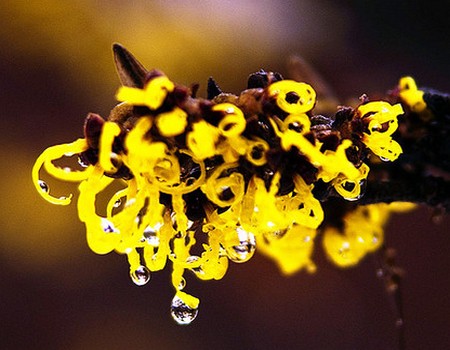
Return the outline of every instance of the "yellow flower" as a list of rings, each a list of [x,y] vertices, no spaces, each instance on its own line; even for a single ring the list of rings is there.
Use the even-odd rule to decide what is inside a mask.
[[[382,244],[384,240],[384,232],[383,227],[392,212],[399,212],[410,211],[416,207],[412,203],[394,202],[390,204],[381,203],[363,206],[358,207],[352,211],[348,212],[343,219],[343,227],[342,231],[332,226],[327,226],[324,231],[323,244],[325,250],[329,258],[337,265],[341,267],[349,267],[355,265],[368,254],[378,249]]]
[[[39,156],[32,171],[34,185],[43,198],[54,204],[68,205],[72,196],[57,198],[49,194],[49,186],[40,179],[41,167],[59,180],[79,182],[78,211],[80,220],[85,223],[88,245],[95,253],[104,254],[114,251],[127,256],[131,280],[139,287],[149,282],[151,273],[165,268],[168,262],[172,264],[172,283],[175,293],[171,308],[172,317],[180,324],[189,324],[197,315],[200,300],[184,291],[186,285],[185,274],[188,270],[202,280],[221,279],[227,271],[229,262],[242,263],[251,259],[257,249],[275,261],[285,275],[304,269],[312,273],[316,268],[311,259],[316,235],[324,230],[323,243],[329,257],[340,266],[351,266],[380,246],[383,239],[382,227],[387,217],[387,206],[377,205],[358,208],[345,214],[342,232],[324,223],[325,214],[320,201],[314,195],[315,180],[328,183],[346,200],[357,200],[361,195],[370,168],[360,159],[357,167],[346,157],[353,141],[338,136],[332,148],[319,141],[308,115],[316,101],[315,91],[308,84],[285,80],[270,84],[262,94],[259,108],[248,109],[245,105],[196,100],[192,97],[178,97],[175,104],[172,94],[176,86],[166,76],[158,76],[149,80],[142,89],[126,87],[119,88],[117,99],[133,106],[147,106],[147,115],[135,115],[127,123],[97,120],[94,130],[85,130],[86,137],[69,144],[50,147]],[[367,128],[362,140],[377,155],[393,160],[402,152],[391,136],[397,127],[397,115],[403,112],[400,105],[392,106],[384,102],[372,102],[358,107],[359,117]],[[52,161],[73,155],[86,157],[88,165],[82,170],[59,168]],[[301,168],[286,175],[284,171],[293,152],[305,163],[306,173]],[[105,210],[99,197],[102,192],[111,194]],[[264,104],[271,104],[269,113],[262,112]]]
[[[424,92],[418,89],[415,81],[413,78],[408,76],[409,77],[402,77],[399,82],[399,94],[400,98],[404,101],[413,112],[419,113],[423,112],[426,108],[426,104],[423,98]]]
[[[362,140],[372,151],[383,160],[390,161],[395,161],[402,152],[401,146],[397,142],[393,140],[391,136],[397,129],[398,125],[397,116],[404,113],[400,104],[392,105],[383,101],[377,101],[375,102],[369,102],[358,107],[358,112],[361,118],[368,123],[367,129]]]
[[[377,249],[382,243],[384,238],[383,225],[388,217],[388,205],[384,204],[375,204],[357,208],[346,215],[343,220],[344,224],[343,233],[336,228],[331,226],[326,227],[324,232],[323,241],[324,248],[329,258],[337,265],[341,267],[348,267],[356,264],[368,253]]]

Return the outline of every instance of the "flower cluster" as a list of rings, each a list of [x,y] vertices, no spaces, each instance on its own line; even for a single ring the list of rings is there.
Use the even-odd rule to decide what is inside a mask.
[[[368,158],[377,156],[385,161],[394,161],[403,150],[391,137],[398,127],[397,116],[403,114],[402,105],[379,101],[363,101],[357,108],[341,107],[334,118],[312,114],[317,99],[314,89],[306,83],[284,80],[276,73],[259,72],[251,76],[249,87],[238,96],[218,92],[207,99],[195,98],[195,90],[175,84],[161,72],[154,70],[147,73],[142,87],[124,86],[118,90],[117,99],[122,103],[115,107],[107,120],[90,113],[85,122],[84,137],[72,143],[50,147],[39,156],[33,169],[33,181],[40,194],[51,203],[65,205],[70,203],[72,197],[56,197],[50,194],[49,187],[39,176],[41,167],[60,180],[79,182],[78,212],[80,220],[86,224],[88,244],[95,253],[104,254],[114,251],[127,255],[132,280],[138,285],[145,285],[150,279],[150,272],[163,269],[169,260],[172,264],[172,283],[176,291],[171,308],[174,319],[181,324],[190,323],[197,315],[199,300],[184,291],[186,269],[205,280],[222,278],[226,272],[229,262],[241,263],[250,260],[256,249],[275,260],[284,273],[290,274],[303,269],[314,272],[315,266],[311,257],[316,236],[323,231],[323,246],[332,261],[341,266],[354,265],[368,253],[378,248],[383,240],[383,226],[389,210],[387,204],[374,204],[346,212],[339,224],[324,222],[323,193],[332,198],[339,197],[351,202],[356,201],[363,195],[369,171]],[[110,196],[105,215],[99,215],[98,195],[114,183],[121,188]],[[78,156],[82,169],[60,168],[52,161],[74,155]]]

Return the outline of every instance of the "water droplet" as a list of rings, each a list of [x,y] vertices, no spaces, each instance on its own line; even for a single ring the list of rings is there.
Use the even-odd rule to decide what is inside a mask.
[[[382,160],[384,162],[390,162],[391,160],[387,158],[383,157],[379,157],[381,161]]]
[[[199,275],[204,275],[205,273],[205,272],[200,264],[199,266],[193,267],[189,267],[190,270]],[[199,256],[192,255],[194,256],[190,256],[186,259],[186,263],[189,264],[194,264],[200,259]]]
[[[157,226],[151,227],[153,226],[147,226],[143,233],[145,241],[150,245],[154,247],[158,247],[160,242],[160,240],[157,232],[161,226]]]
[[[187,325],[191,323],[197,316],[198,312],[198,308],[194,309],[185,304],[183,300],[177,296],[175,296],[172,301],[170,311],[173,318],[179,325]]]
[[[49,187],[46,182],[45,182],[42,180],[38,180],[38,183],[43,192],[44,192],[48,193],[49,191]]]
[[[361,179],[359,183],[360,191],[358,196],[354,197],[343,197],[345,200],[350,201],[355,201],[360,199],[365,193],[367,185],[367,180],[365,179]]]
[[[119,231],[115,228],[114,224],[105,218],[101,218],[101,224],[102,228],[105,233],[119,233]]]
[[[178,290],[180,290],[184,289],[185,285],[186,287],[186,282],[185,278],[182,278],[178,286]]]
[[[372,237],[372,243],[373,245],[377,245],[380,241],[380,238],[378,234],[376,233],[374,233]]]
[[[365,194],[367,187],[367,179],[365,178],[363,179],[361,179],[359,183],[360,187],[360,194],[358,198],[360,198]]]
[[[130,276],[134,284],[138,286],[142,286],[146,284],[150,281],[151,276],[150,272],[146,266],[141,265],[135,270],[130,272]]]
[[[119,198],[120,199],[117,199],[113,205],[114,208],[117,208],[121,206],[122,202],[123,201]]]
[[[273,232],[272,233],[273,236],[278,239],[282,238],[287,232],[289,230],[286,228],[287,229],[283,229],[277,230]]]
[[[402,318],[398,318],[395,323],[396,327],[400,328],[401,327],[403,326],[404,322],[404,320]]]
[[[268,241],[280,239],[287,233],[288,229],[286,228],[287,229],[283,229],[272,231],[271,231],[264,233],[264,238],[268,240]]]
[[[351,252],[350,251],[350,246],[349,242],[343,242],[343,243],[340,249],[338,250],[339,254],[340,255],[344,258],[347,258],[347,253]]]
[[[89,166],[89,162],[88,164],[85,159],[82,156],[78,156],[78,157],[77,161],[80,166],[84,168],[85,168]]]
[[[125,204],[126,207],[129,207],[133,205],[136,201],[136,199],[134,198],[130,198],[132,199],[127,200]]]
[[[253,233],[245,231],[242,227],[238,226],[236,230],[238,237],[240,243],[237,245],[226,247],[226,251],[228,256],[231,261],[238,263],[242,263],[248,261],[253,255],[255,251],[256,247],[256,242]]]
[[[186,260],[186,263],[191,264],[199,260],[199,256],[191,255],[193,256],[189,256]]]
[[[171,215],[171,219],[174,229],[177,229],[178,226],[177,225],[176,213],[174,212],[172,212]],[[187,225],[186,229],[188,230],[192,228],[194,222],[188,219],[187,221]]]

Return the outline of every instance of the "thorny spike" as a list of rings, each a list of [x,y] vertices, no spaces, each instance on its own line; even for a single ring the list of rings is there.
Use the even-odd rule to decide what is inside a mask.
[[[211,100],[215,97],[222,93],[222,91],[215,80],[211,77],[209,77],[207,85],[207,99]]]
[[[113,46],[114,58],[117,72],[122,85],[132,87],[142,88],[148,71],[128,50],[118,43],[114,43]]]

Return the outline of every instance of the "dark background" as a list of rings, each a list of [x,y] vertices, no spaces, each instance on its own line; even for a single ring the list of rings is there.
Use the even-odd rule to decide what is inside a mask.
[[[159,67],[174,81],[184,84],[199,82],[204,91],[208,76],[213,75],[224,90],[237,93],[246,86],[247,75],[262,68],[278,71],[287,76],[286,61],[289,54],[301,54],[321,72],[343,101],[366,93],[370,96],[391,89],[402,75],[411,74],[420,84],[449,92],[450,32],[445,2],[405,1],[204,1],[77,1],[2,1],[0,5],[0,130],[0,152],[3,176],[0,182],[0,349],[396,349],[395,315],[381,281],[375,276],[376,260],[369,256],[356,268],[339,270],[325,259],[319,241],[313,255],[319,269],[313,276],[303,272],[288,278],[282,276],[272,262],[259,255],[243,265],[232,264],[222,281],[201,282],[189,277],[188,290],[201,299],[199,316],[190,327],[180,327],[173,322],[168,311],[173,292],[170,283],[170,267],[154,275],[146,287],[135,287],[129,279],[126,257],[115,254],[97,256],[87,248],[83,225],[77,221],[76,206],[56,207],[44,202],[34,191],[31,181],[31,167],[38,155],[49,145],[71,141],[81,136],[83,121],[88,111],[106,115],[115,103],[114,94],[119,84],[112,61],[111,44],[117,41],[128,47],[148,68]],[[393,218],[386,229],[386,242],[398,251],[397,261],[405,269],[404,288],[407,349],[450,349],[450,274],[450,221],[446,217],[438,226],[431,222],[431,210],[422,208],[415,212]],[[52,183],[52,189],[76,192],[76,185],[60,186]]]

